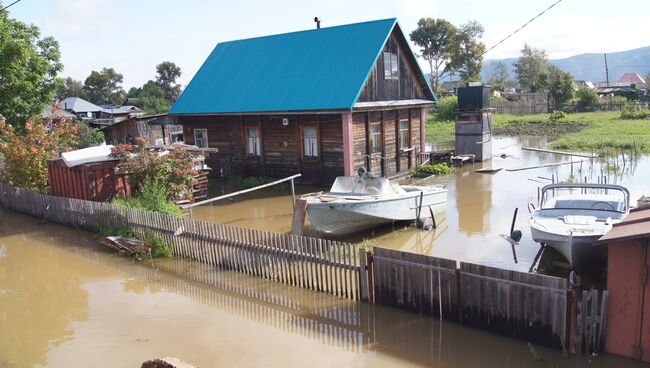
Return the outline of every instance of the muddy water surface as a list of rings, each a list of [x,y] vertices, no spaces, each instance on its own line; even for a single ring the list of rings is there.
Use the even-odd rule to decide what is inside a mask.
[[[548,144],[544,138],[536,137],[514,137],[493,139],[493,158],[490,162],[478,163],[458,169],[454,174],[434,178],[420,183],[446,185],[449,191],[448,201],[442,214],[437,214],[438,228],[431,232],[400,226],[390,226],[344,238],[348,241],[359,242],[368,239],[381,246],[405,251],[523,271],[527,272],[539,248],[538,244],[532,241],[527,220],[527,203],[537,203],[537,188],[549,183],[553,174],[561,180],[584,181],[585,175],[588,182],[597,182],[603,173],[610,183],[621,183],[630,189],[633,204],[642,194],[650,195],[650,158],[640,157],[632,163],[628,157],[625,163],[619,158],[620,172],[607,171],[605,164],[596,160],[592,161],[578,157],[522,150],[522,147],[544,147]],[[284,193],[259,195],[195,208],[193,214],[197,219],[282,232],[290,232],[292,215],[291,198],[287,188]],[[515,207],[519,209],[516,228],[522,230],[523,238],[515,250],[516,262],[510,245],[499,235],[509,233]],[[505,170],[571,161],[573,164],[518,171]],[[496,174],[481,174],[473,171],[483,167],[504,168]],[[314,191],[318,188],[300,188],[303,192]]]
[[[610,356],[561,358],[559,352],[535,347],[542,360],[534,363],[527,344],[449,323],[385,308],[376,307],[217,269],[193,262],[174,260],[151,263],[139,263],[113,254],[98,245],[94,235],[68,228],[42,223],[38,220],[0,209],[0,367],[139,367],[141,362],[153,357],[174,356],[203,367],[328,367],[335,366],[358,367],[430,366],[441,367],[641,367],[633,361]]]

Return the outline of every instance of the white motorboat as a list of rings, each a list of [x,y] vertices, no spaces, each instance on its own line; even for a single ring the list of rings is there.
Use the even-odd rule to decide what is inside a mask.
[[[551,184],[542,188],[540,203],[540,208],[532,210],[529,219],[533,239],[538,242],[549,246],[560,252],[569,262],[574,269],[586,265],[588,261],[604,253],[605,247],[592,247],[592,242],[608,232],[614,224],[621,221],[629,212],[629,192],[624,186],[607,184]]]
[[[407,185],[401,186],[397,183],[392,183],[387,178],[377,177],[368,173],[361,173],[356,176],[342,176],[337,178],[328,193],[313,193],[302,196],[307,200],[307,214],[312,228],[321,233],[338,236],[344,235],[368,229],[397,221],[411,221],[429,217],[433,208],[439,208],[447,199],[447,190],[441,186],[417,186]]]

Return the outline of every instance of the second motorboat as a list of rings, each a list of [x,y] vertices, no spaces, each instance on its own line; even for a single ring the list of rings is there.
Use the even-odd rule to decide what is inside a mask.
[[[307,214],[312,228],[321,233],[337,236],[345,235],[398,221],[412,221],[430,217],[434,208],[446,202],[447,198],[447,190],[442,186],[426,186],[400,185],[385,178],[361,171],[358,176],[342,176],[337,178],[328,193],[311,193],[302,197],[307,200]]]

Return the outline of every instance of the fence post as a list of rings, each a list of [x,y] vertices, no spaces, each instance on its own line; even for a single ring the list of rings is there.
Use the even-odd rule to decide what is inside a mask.
[[[576,344],[577,328],[577,295],[578,297],[577,289],[572,285],[567,292],[567,300],[568,304],[567,309],[567,335],[565,339],[566,348],[569,353],[574,354],[577,352]]]
[[[360,264],[358,277],[359,275],[360,295],[360,300],[367,302],[368,300],[368,282],[366,266],[367,266],[366,250],[363,248],[358,249]]]

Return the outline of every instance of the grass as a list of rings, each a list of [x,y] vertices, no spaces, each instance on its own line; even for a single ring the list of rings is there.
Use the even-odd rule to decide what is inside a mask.
[[[517,115],[499,114],[493,114],[493,127],[495,135],[543,135],[556,138],[551,144],[551,148],[567,150],[600,152],[604,148],[610,148],[619,151],[633,149],[641,152],[650,153],[650,119],[620,119],[620,112],[591,112],[570,114],[564,119],[550,120],[550,114]],[[432,142],[454,142],[454,121],[437,122],[430,117],[427,124],[427,139]]]

